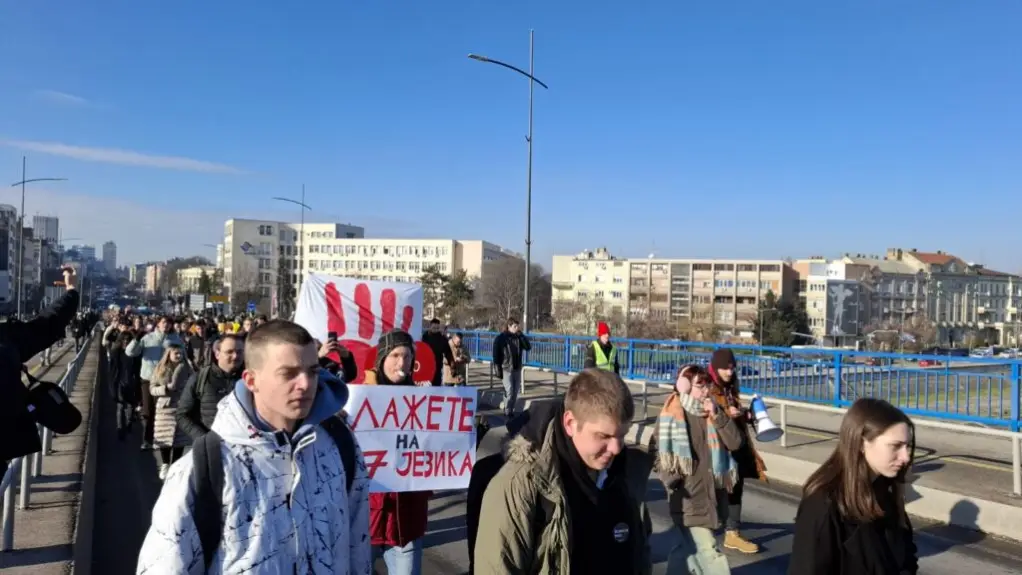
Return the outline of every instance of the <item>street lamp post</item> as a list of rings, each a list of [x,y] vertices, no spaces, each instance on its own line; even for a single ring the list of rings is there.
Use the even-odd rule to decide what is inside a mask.
[[[529,112],[527,141],[528,145],[526,216],[525,261],[523,314],[521,327],[523,333],[528,331],[531,261],[531,214],[533,138],[533,115],[534,85],[538,84],[548,90],[547,85],[534,76],[534,31],[530,29],[529,72],[504,62],[476,54],[468,54],[469,58],[482,62],[494,64],[506,68],[524,76],[529,79]]]
[[[27,179],[26,170],[26,165],[27,161],[25,156],[22,157],[22,177],[21,181],[11,184],[11,187],[21,187],[21,204],[19,234],[19,246],[18,253],[19,259],[17,263],[18,276],[17,281],[17,315],[20,319],[22,315],[23,299],[24,271],[24,261],[25,253],[23,240],[24,240],[25,217],[24,219],[26,184],[30,183],[50,181],[66,181],[66,178],[39,178]]]
[[[302,183],[301,192],[301,201],[283,197],[272,197],[273,200],[294,204],[300,207],[300,225],[299,240],[297,248],[298,252],[298,286],[296,291],[296,295],[301,291],[304,267],[304,254],[303,250],[304,244],[304,222],[306,210],[312,211],[312,208],[305,203],[305,185]],[[278,284],[281,271],[278,265]],[[280,294],[278,294],[278,306],[279,304]]]

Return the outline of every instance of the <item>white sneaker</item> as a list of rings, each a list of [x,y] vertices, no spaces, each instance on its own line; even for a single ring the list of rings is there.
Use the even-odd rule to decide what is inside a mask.
[[[161,481],[166,479],[169,469],[169,465],[167,464],[162,464],[159,471],[159,478]]]

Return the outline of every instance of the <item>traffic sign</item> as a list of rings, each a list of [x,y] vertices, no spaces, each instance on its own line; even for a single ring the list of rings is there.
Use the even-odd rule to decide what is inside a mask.
[[[252,312],[256,311],[256,303],[251,301],[247,303],[247,311]]]

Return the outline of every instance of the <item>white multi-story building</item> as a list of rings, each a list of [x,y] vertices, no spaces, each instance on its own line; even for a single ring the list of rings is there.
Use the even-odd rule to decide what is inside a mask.
[[[115,242],[111,241],[107,241],[102,245],[103,263],[104,268],[111,274],[115,274],[117,267],[117,247]]]
[[[868,279],[872,277],[871,267],[843,260],[826,261],[823,257],[797,261],[793,266],[800,276],[798,293],[803,302],[808,318],[811,331],[818,341],[829,346],[842,346],[853,347],[871,318],[871,291]]]
[[[177,290],[181,293],[198,293],[200,288],[201,278],[205,273],[211,279],[216,269],[214,266],[193,266],[195,267],[184,268],[176,271]]]
[[[591,307],[595,315],[605,319],[646,317],[671,323],[711,324],[730,330],[735,334],[750,331],[754,326],[760,301],[771,290],[778,299],[793,297],[797,278],[795,272],[787,262],[780,260],[726,260],[659,258],[654,257],[625,259],[614,257],[604,248],[571,256],[554,256],[552,277],[555,314],[566,305]]]
[[[859,282],[862,292],[869,295],[861,309],[869,309],[868,314],[860,313],[859,334],[872,327],[905,324],[915,321],[928,321],[935,327],[937,343],[941,345],[959,345],[965,342],[968,335],[975,334],[1000,345],[1019,345],[1022,341],[1022,318],[1019,314],[1019,302],[1022,297],[1022,278],[1016,275],[995,271],[944,252],[923,252],[913,249],[890,248],[883,257],[849,253],[829,263],[821,259],[798,262],[799,271],[803,276],[799,293],[806,298],[811,320],[814,311],[810,304],[811,284],[819,284],[805,266],[824,263],[829,271],[843,266],[845,280]],[[812,325],[829,335],[829,331],[818,320]]]
[[[222,260],[225,286],[230,292],[258,293],[261,298],[271,298],[279,273],[286,274],[286,282],[298,289],[300,274],[317,273],[385,281],[417,282],[425,268],[434,265],[444,274],[463,269],[469,277],[481,277],[484,263],[518,255],[497,245],[479,240],[366,238],[363,228],[347,224],[323,223],[291,223],[237,219],[231,219],[225,223]],[[299,242],[299,234],[304,226],[304,238]]]
[[[35,215],[32,220],[32,226],[35,238],[44,240],[53,244],[57,243],[59,239],[59,218],[51,216],[43,216]]]

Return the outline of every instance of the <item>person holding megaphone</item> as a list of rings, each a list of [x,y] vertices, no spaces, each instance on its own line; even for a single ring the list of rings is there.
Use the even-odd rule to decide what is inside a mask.
[[[729,415],[735,422],[742,435],[742,445],[732,453],[738,463],[738,479],[734,487],[728,494],[729,508],[724,541],[724,547],[748,554],[754,554],[760,551],[759,545],[744,538],[741,534],[741,513],[745,479],[758,479],[766,481],[766,467],[757,452],[752,437],[755,433],[750,431],[750,424],[755,423],[751,412],[741,406],[739,382],[734,354],[731,349],[719,348],[711,356],[708,372],[713,381],[711,393],[718,407]]]

